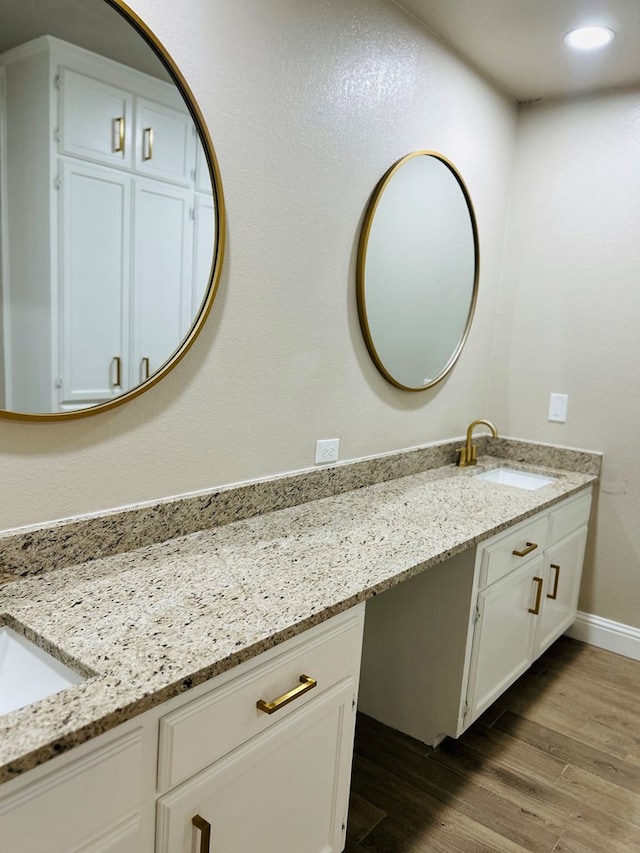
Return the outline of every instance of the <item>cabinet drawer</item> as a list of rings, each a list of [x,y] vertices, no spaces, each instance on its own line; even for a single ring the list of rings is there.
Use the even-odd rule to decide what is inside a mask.
[[[575,530],[587,524],[589,519],[591,500],[591,489],[562,504],[556,509],[552,509],[549,514],[549,543],[556,543]]]
[[[159,791],[166,791],[203,769],[228,752],[314,699],[329,687],[349,675],[359,672],[362,638],[363,608],[359,607],[346,618],[338,617],[312,637],[294,646],[232,681],[164,717],[160,722],[158,785]],[[302,674],[317,680],[317,685],[274,713],[269,715],[256,707],[257,700],[271,701],[299,686]]]
[[[547,542],[547,532],[548,520],[546,513],[534,517],[510,530],[493,538],[479,548],[480,562],[480,574],[479,587],[483,588],[493,583],[503,577],[511,571],[518,568],[541,553]],[[513,551],[524,552],[524,556],[517,556]]]

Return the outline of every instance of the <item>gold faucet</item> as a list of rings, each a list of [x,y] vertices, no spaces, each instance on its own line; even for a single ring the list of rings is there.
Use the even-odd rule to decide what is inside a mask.
[[[498,433],[496,427],[489,421],[485,419],[476,419],[468,427],[465,446],[457,450],[459,457],[457,465],[464,467],[477,464],[477,445],[472,444],[472,433],[475,426],[482,425],[486,425],[491,431],[494,438],[498,438]]]

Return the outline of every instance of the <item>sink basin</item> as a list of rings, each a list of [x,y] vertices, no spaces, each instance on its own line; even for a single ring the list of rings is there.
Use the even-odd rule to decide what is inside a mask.
[[[0,626],[0,715],[5,714],[60,691],[69,686],[86,680],[85,676],[79,674],[12,629],[6,626]]]
[[[512,486],[528,490],[536,490],[555,481],[555,477],[540,475],[504,467],[500,467],[475,475],[476,478],[503,485]]]

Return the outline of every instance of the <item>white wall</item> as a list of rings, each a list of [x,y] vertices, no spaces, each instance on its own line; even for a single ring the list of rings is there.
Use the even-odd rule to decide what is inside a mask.
[[[595,528],[592,532],[580,603],[581,610],[640,628],[640,244],[640,91],[628,91],[565,104],[542,104],[524,109],[520,118],[518,150],[509,223],[489,409],[505,434],[604,451],[605,461]],[[547,422],[549,392],[569,394],[568,421],[565,425]]]
[[[517,118],[513,108],[399,8],[386,0],[183,0],[178,11],[174,0],[132,0],[131,7],[144,18],[170,51],[202,106],[219,158],[228,210],[228,253],[218,297],[208,324],[185,359],[168,377],[143,396],[112,412],[67,423],[41,424],[0,421],[0,468],[3,480],[0,528],[9,528],[201,489],[311,466],[316,438],[340,437],[342,460],[460,435],[472,418],[490,414],[486,402],[503,235]],[[358,325],[355,297],[355,257],[360,226],[369,196],[382,173],[399,157],[419,147],[439,150],[457,165],[473,198],[481,239],[480,297],[473,328],[460,361],[446,382],[429,391],[414,395],[394,388],[378,374],[368,355]],[[518,434],[530,435],[528,422]]]

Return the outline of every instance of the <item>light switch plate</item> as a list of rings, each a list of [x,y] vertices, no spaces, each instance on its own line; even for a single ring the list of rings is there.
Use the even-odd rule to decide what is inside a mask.
[[[548,421],[565,423],[567,419],[568,399],[568,394],[550,393],[550,399]]]
[[[319,440],[316,442],[315,463],[320,464],[334,462],[338,461],[339,449],[339,439],[331,439],[329,440]]]

